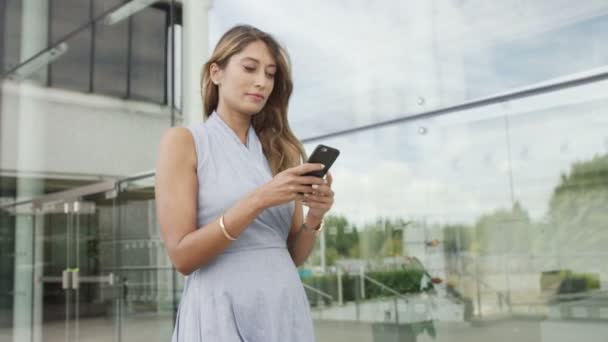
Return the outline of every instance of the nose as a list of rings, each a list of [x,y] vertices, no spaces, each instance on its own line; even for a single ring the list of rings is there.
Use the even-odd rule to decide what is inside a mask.
[[[265,73],[265,71],[261,71],[256,74],[255,81],[255,87],[261,89],[265,89],[267,86],[269,81]]]

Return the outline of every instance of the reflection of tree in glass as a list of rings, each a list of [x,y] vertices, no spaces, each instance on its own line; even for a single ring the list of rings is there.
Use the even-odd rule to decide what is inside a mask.
[[[549,216],[553,238],[560,253],[597,252],[603,252],[608,242],[608,155],[594,157],[592,160],[574,163],[569,174],[562,174],[560,184],[555,188],[549,204]]]
[[[516,201],[511,209],[499,209],[481,216],[472,227],[467,225],[447,225],[442,227],[443,235],[443,248],[447,258],[465,252],[472,252],[481,255],[499,255],[552,254],[557,250],[561,253],[602,251],[602,246],[608,245],[608,154],[586,161],[574,163],[568,174],[564,174],[555,189],[549,205],[548,222],[532,222],[526,210]],[[336,260],[347,258],[360,258],[368,260],[378,260],[385,257],[408,254],[403,249],[403,232],[411,222],[399,218],[394,220],[379,218],[374,222],[367,224],[361,229],[352,224],[343,216],[328,215],[326,219],[326,251],[327,265],[335,265]],[[314,265],[319,263],[319,247],[311,260]],[[456,265],[451,265],[448,261],[448,268],[456,270]]]
[[[385,257],[403,255],[403,248],[402,244],[403,236],[403,230],[409,223],[401,219],[392,220],[388,219],[377,219],[375,222],[366,224],[361,231],[356,225],[350,224],[345,216],[333,215],[329,214],[325,219],[326,239],[326,261],[327,265],[335,265],[335,260],[350,258],[360,258],[372,260],[379,260]],[[320,260],[320,249],[318,244],[316,252],[311,258],[312,264],[319,264]]]
[[[489,214],[482,215],[477,221],[475,225],[475,232],[476,238],[473,244],[473,249],[482,255],[499,255],[511,253],[524,253],[530,250],[529,236],[531,227],[529,215],[517,201],[510,210],[499,209]]]

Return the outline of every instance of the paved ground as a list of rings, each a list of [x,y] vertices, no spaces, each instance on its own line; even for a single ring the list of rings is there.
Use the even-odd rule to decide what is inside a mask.
[[[575,342],[579,341],[592,342],[606,342],[608,334],[608,325],[602,322],[574,321],[548,321],[517,319],[500,319],[473,324],[467,323],[435,323],[437,337],[433,338],[424,333],[420,334],[416,342]],[[403,336],[374,336],[374,325],[367,323],[326,321],[316,321],[315,325],[318,342],[375,342],[414,341]],[[169,340],[172,327],[170,318],[143,317],[135,319],[124,320],[121,324],[121,341],[138,342],[152,342]],[[114,341],[116,331],[115,326],[111,321],[103,319],[88,319],[80,321],[79,328],[79,337],[72,335],[72,340],[82,342]],[[42,331],[44,335],[41,341],[48,342],[66,342],[65,324],[60,322],[45,324]],[[12,331],[8,329],[0,329],[0,341],[12,342]],[[576,337],[585,335],[584,340]],[[72,324],[69,331],[74,331]]]

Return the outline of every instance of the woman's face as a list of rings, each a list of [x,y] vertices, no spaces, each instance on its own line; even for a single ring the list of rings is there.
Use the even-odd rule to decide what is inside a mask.
[[[266,103],[273,89],[276,70],[277,70],[276,63],[265,43],[261,41],[257,41],[249,44],[240,52],[231,57],[225,69],[221,70],[216,65],[212,66],[211,74],[213,82],[219,85],[219,107],[225,106],[229,110],[244,114],[252,115],[260,112]]]

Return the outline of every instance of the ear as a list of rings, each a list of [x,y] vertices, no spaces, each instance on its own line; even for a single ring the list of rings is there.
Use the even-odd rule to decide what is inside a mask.
[[[216,85],[220,85],[222,81],[223,75],[223,70],[216,64],[218,63],[212,63],[210,67],[210,77],[212,82]]]

